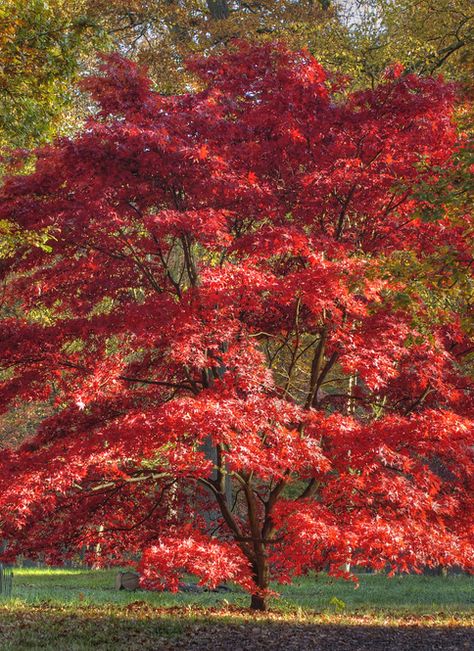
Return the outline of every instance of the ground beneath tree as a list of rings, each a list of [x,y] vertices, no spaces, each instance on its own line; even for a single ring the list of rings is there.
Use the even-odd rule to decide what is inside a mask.
[[[474,647],[474,632],[472,628],[464,627],[447,627],[425,628],[418,626],[404,627],[298,625],[247,625],[208,626],[190,630],[188,636],[163,647],[164,649],[242,651],[274,650],[297,651],[427,651],[472,651]]]
[[[278,610],[258,614],[232,604],[204,608],[191,605],[157,607],[141,599],[126,604],[86,604],[84,600],[61,604],[54,601],[27,603],[18,600],[0,601],[0,651],[164,651],[455,651],[474,651],[474,618],[471,611],[455,613],[443,611],[430,614],[395,613],[391,611],[327,612],[300,609]]]
[[[462,619],[443,613],[432,615],[393,617],[388,614],[385,618],[368,614],[353,615],[338,613],[331,614],[285,613],[276,611],[263,614],[252,613],[250,610],[229,606],[223,609],[207,609],[208,620],[189,622],[183,635],[156,648],[165,650],[228,651],[383,651],[474,651],[474,630],[472,618]]]

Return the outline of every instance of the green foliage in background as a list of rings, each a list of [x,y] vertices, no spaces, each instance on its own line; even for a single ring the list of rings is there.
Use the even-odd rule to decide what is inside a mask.
[[[81,12],[82,3],[63,0],[2,0],[0,7],[0,146],[6,155],[9,148],[28,148],[48,140],[54,135],[68,130],[75,121],[69,110],[73,99],[75,81],[83,60],[101,44],[101,29]]]

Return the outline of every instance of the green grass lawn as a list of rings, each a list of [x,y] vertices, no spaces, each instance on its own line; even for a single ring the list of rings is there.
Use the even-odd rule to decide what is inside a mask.
[[[323,574],[298,579],[291,585],[273,586],[282,596],[271,601],[271,607],[286,610],[300,608],[318,611],[331,610],[351,612],[370,611],[389,611],[396,613],[428,614],[441,611],[450,612],[474,612],[474,578],[463,575],[444,577],[405,575],[388,578],[384,575],[361,574],[358,588],[351,582],[337,580]],[[35,603],[47,601],[68,604],[78,603],[100,605],[108,604],[125,605],[139,600],[156,607],[188,606],[216,606],[224,602],[244,607],[248,605],[249,597],[237,589],[227,593],[165,593],[141,591],[132,592],[114,590],[115,570],[38,569],[34,568],[22,569],[15,569],[12,598],[28,603]]]
[[[227,634],[235,629],[240,634],[256,630],[256,623],[277,632],[279,637],[283,635],[281,626],[321,630],[325,627],[355,630],[383,631],[389,627],[439,627],[444,630],[463,630],[474,623],[474,579],[463,575],[446,577],[399,576],[389,579],[382,575],[360,575],[360,586],[355,590],[353,584],[321,575],[300,579],[289,586],[280,586],[281,598],[271,601],[271,614],[253,615],[246,610],[250,597],[235,589],[227,593],[162,593],[118,591],[114,589],[115,570],[90,571],[66,569],[15,569],[12,597],[0,599],[0,650],[5,651],[20,651],[32,649],[83,651],[91,649],[132,650],[187,648],[173,645],[191,632],[202,635],[211,630]]]

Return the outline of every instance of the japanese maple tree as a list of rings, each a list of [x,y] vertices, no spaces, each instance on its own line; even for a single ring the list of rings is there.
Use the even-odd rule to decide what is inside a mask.
[[[306,52],[290,52],[282,45],[253,46],[244,43],[221,55],[188,64],[203,79],[203,91],[168,97],[156,94],[142,69],[113,55],[106,59],[101,76],[84,81],[99,108],[80,134],[39,150],[34,174],[9,178],[1,193],[0,218],[49,237],[50,251],[30,247],[2,261],[1,404],[4,410],[22,402],[55,403],[31,440],[2,452],[0,476],[0,534],[8,543],[4,559],[23,554],[56,562],[85,548],[90,563],[119,564],[137,561],[143,587],[177,589],[181,572],[195,572],[206,585],[232,580],[252,594],[252,607],[264,609],[271,579],[282,582],[313,569],[351,578],[345,564],[408,571],[434,565],[473,567],[473,456],[472,336],[466,312],[441,300],[453,268],[470,277],[472,258],[472,219],[451,221],[448,211],[430,219],[431,204],[417,188],[434,183],[452,166],[458,138],[451,120],[453,89],[438,79],[417,77],[393,68],[378,88],[350,94]]]

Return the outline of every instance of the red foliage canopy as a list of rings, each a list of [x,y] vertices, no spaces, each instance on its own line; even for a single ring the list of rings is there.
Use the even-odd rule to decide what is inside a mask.
[[[442,249],[468,274],[471,220],[454,224],[447,215],[423,220],[431,206],[415,191],[417,184],[435,182],[450,165],[457,138],[451,119],[453,91],[439,80],[402,75],[368,91],[346,94],[309,54],[288,52],[282,45],[239,45],[226,54],[190,62],[206,87],[202,92],[170,97],[158,96],[140,68],[115,56],[107,57],[102,76],[84,82],[100,109],[80,134],[40,150],[35,173],[8,179],[1,194],[0,215],[31,231],[48,230],[53,252],[30,248],[1,263],[5,284],[0,358],[5,378],[0,388],[2,406],[54,396],[55,408],[31,441],[2,453],[0,476],[0,535],[9,541],[6,558],[21,553],[54,561],[85,548],[91,561],[117,564],[139,557],[144,587],[177,586],[180,570],[194,571],[210,584],[233,579],[252,593],[254,606],[262,608],[270,577],[284,582],[296,573],[324,567],[340,575],[344,563],[407,570],[438,564],[473,568],[473,387],[461,364],[472,347],[454,310],[432,306],[429,280],[413,285],[402,272],[404,264],[425,264]]]

